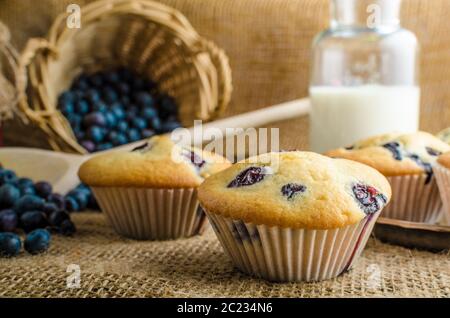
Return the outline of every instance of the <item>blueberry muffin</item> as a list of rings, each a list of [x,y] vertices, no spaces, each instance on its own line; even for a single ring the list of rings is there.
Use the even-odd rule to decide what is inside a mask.
[[[376,169],[388,178],[392,186],[393,196],[391,202],[383,212],[383,217],[399,219],[416,222],[423,222],[434,223],[440,216],[442,203],[433,173],[433,167],[439,155],[450,150],[450,146],[436,137],[426,132],[418,132],[409,134],[384,134],[360,141],[351,146],[330,151],[326,153],[328,156],[353,160],[366,164]]]
[[[334,159],[310,152],[290,151],[292,152],[271,153],[248,159],[210,177],[200,186],[198,192],[199,200],[209,219],[224,249],[238,268],[245,272],[276,281],[307,281],[328,279],[336,276],[349,269],[364,247],[376,219],[385,205],[389,202],[391,194],[390,186],[385,177],[371,167],[352,161],[341,159]]]
[[[443,202],[443,219],[439,220],[446,224],[450,224],[450,152],[446,152],[438,157],[437,161],[433,168],[436,176],[436,179],[441,197]]]
[[[193,147],[185,147],[175,144],[168,136],[156,136],[129,152],[112,152],[96,156],[85,162],[79,169],[79,177],[85,183],[91,186],[101,208],[105,212],[116,231],[128,237],[139,239],[169,239],[192,236],[202,231],[205,219],[203,211],[198,207],[197,193],[196,189],[207,177],[231,165],[225,158]]]

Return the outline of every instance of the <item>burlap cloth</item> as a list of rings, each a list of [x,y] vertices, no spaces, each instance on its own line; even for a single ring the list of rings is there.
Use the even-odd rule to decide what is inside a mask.
[[[336,279],[318,283],[276,284],[248,277],[235,270],[211,230],[201,237],[165,242],[138,242],[121,238],[108,227],[102,214],[82,213],[73,216],[79,231],[73,238],[56,236],[48,253],[36,257],[24,253],[14,259],[0,259],[0,296],[42,297],[150,297],[253,296],[320,297],[367,296],[450,297],[450,254],[436,254],[388,245],[372,239],[353,270]],[[212,39],[227,51],[233,69],[234,95],[226,116],[305,96],[308,84],[309,50],[312,37],[327,24],[328,0],[162,0],[181,10],[201,34]],[[450,125],[450,33],[448,0],[404,0],[403,24],[417,33],[423,47],[421,84],[423,94],[421,128],[433,132]],[[28,36],[43,36],[55,15],[65,10],[68,3],[84,3],[88,1],[58,0],[36,0],[0,1],[0,18],[10,26],[16,46],[22,48]],[[284,149],[307,149],[308,117],[269,125],[280,129],[280,147]],[[15,123],[4,126],[5,139],[11,144],[25,144],[45,147],[42,137],[37,132],[23,133],[24,129]],[[68,264],[79,264],[81,272],[81,287],[73,289],[67,287],[66,281],[70,274],[66,272]]]

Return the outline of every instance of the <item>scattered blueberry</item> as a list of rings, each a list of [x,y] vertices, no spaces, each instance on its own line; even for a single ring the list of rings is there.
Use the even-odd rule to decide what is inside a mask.
[[[65,208],[65,200],[64,196],[58,193],[52,193],[47,199],[48,202],[53,203],[58,207],[58,209],[64,210]]]
[[[83,123],[86,127],[97,126],[102,127],[106,125],[106,120],[104,115],[100,112],[92,112],[84,117]]]
[[[0,233],[0,256],[5,256],[10,257],[19,254],[21,246],[21,242],[20,238],[17,234],[6,232],[2,233]]]
[[[75,210],[84,210],[87,206],[89,197],[89,193],[86,193],[88,192],[82,190],[74,189],[69,192],[66,197],[70,197],[76,200],[76,201],[78,205],[78,209]]]
[[[6,183],[11,183],[15,181],[16,181],[17,178],[15,172],[11,170],[5,169],[1,169],[0,172],[0,185],[2,185]]]
[[[79,205],[76,199],[72,197],[68,196],[69,197],[65,197],[65,204],[66,208],[69,212],[73,212],[81,210],[80,209]]]
[[[16,201],[20,198],[20,190],[11,184],[5,184],[0,187],[0,207],[4,208],[8,208],[13,206]]]
[[[17,214],[14,210],[10,209],[8,209],[0,211],[0,232],[12,232],[17,228],[18,224],[18,218]]]
[[[27,233],[39,228],[43,228],[47,226],[48,224],[47,218],[45,213],[41,211],[29,211],[24,213],[20,216],[20,218],[19,223],[21,228]]]
[[[87,131],[87,135],[91,141],[95,142],[96,143],[102,142],[105,136],[104,130],[101,127],[97,126],[90,126]]]
[[[141,133],[140,135],[139,130],[132,128],[127,133],[128,140],[131,142],[137,141],[141,139]]]
[[[20,199],[18,199],[14,205],[14,210],[20,215],[28,211],[38,210],[41,211],[43,207],[45,202],[42,198],[35,195],[28,195],[30,194],[22,196]]]
[[[68,220],[70,220],[70,216],[67,212],[60,210],[62,211],[56,211],[50,214],[49,219],[48,218],[50,225],[57,227],[59,227],[63,221]]]
[[[44,181],[40,181],[35,183],[35,188],[36,194],[45,199],[46,198],[52,193],[52,185],[49,183]]]
[[[36,229],[28,234],[24,242],[24,246],[25,250],[32,254],[37,254],[45,251],[49,248],[51,237],[51,235],[47,230],[43,229]]]
[[[45,202],[43,206],[42,211],[49,215],[54,212],[59,210],[59,208],[56,203],[49,202]]]
[[[76,228],[74,224],[70,219],[67,219],[63,221],[62,222],[60,225],[60,233],[65,236],[69,236],[73,235],[76,231]]]

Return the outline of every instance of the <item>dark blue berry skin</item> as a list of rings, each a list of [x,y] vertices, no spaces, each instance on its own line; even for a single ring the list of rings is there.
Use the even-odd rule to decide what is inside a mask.
[[[109,103],[113,103],[118,101],[118,97],[119,97],[116,91],[111,87],[105,87],[102,92],[102,96],[105,101]]]
[[[59,208],[55,203],[51,202],[45,202],[44,205],[42,209],[46,214],[47,215],[49,215],[54,212],[59,210]]]
[[[80,129],[82,120],[82,118],[80,115],[76,114],[68,114],[66,117],[68,120],[71,126],[74,130],[79,129]]]
[[[52,193],[52,185],[48,182],[44,181],[40,181],[35,183],[35,188],[36,194],[45,199]]]
[[[378,192],[374,187],[363,184],[354,184],[352,187],[353,194],[355,198],[366,215],[369,215],[378,212],[387,202],[387,198],[383,194]]]
[[[178,108],[175,100],[171,97],[167,95],[163,95],[159,98],[158,105],[159,103],[159,108],[160,118],[165,119],[172,115],[176,115],[178,110]]]
[[[18,218],[17,214],[14,210],[10,209],[8,209],[0,211],[0,232],[14,232],[18,225]]]
[[[139,117],[135,117],[131,122],[132,126],[137,129],[140,130],[142,130],[146,128],[147,127],[147,123],[145,119]]]
[[[58,193],[53,193],[47,198],[47,202],[57,204],[55,205],[59,208],[57,209],[63,210],[66,208],[65,205],[65,200],[64,196]]]
[[[123,105],[119,103],[115,103],[111,108],[110,110],[114,115],[117,120],[120,120],[125,119],[125,113]]]
[[[290,200],[299,193],[302,193],[306,191],[306,186],[305,186],[301,184],[293,183],[289,183],[284,185],[283,185],[281,189],[281,192],[283,196],[287,197],[288,200]]]
[[[141,131],[141,134],[142,138],[149,138],[153,136],[154,134],[155,136],[155,131],[151,129],[145,129]]]
[[[94,210],[98,210],[100,209],[98,203],[95,198],[95,196],[91,193],[90,197],[89,195],[88,207],[89,209]]]
[[[74,133],[77,140],[83,140],[86,136],[85,132],[80,130],[74,129]]]
[[[100,112],[92,112],[85,116],[83,120],[83,125],[84,123],[85,127],[97,126],[102,127],[106,126],[106,120],[104,115]]]
[[[132,128],[127,132],[127,136],[130,143],[131,142],[137,141],[141,139],[141,135],[137,129]]]
[[[86,96],[90,103],[94,104],[100,102],[101,98],[100,93],[95,89],[90,89],[86,92]]]
[[[12,207],[15,203],[20,197],[20,190],[16,187],[10,184],[5,184],[0,187],[0,207],[3,208],[7,208]]]
[[[94,86],[98,88],[100,88],[102,87],[104,83],[102,74],[100,73],[95,73],[97,74],[92,74],[89,78],[89,82]]]
[[[19,254],[21,247],[21,242],[20,238],[17,234],[6,232],[2,233],[0,233],[0,256],[7,257],[15,256]]]
[[[49,217],[49,222],[51,226],[59,227],[64,220],[70,220],[70,216],[67,212],[63,211],[56,211],[52,213],[51,213]]]
[[[116,89],[120,92],[120,94],[124,95],[128,95],[130,92],[130,87],[127,83],[123,82],[121,82],[116,85]]]
[[[182,127],[180,123],[177,121],[166,121],[168,122],[163,122],[159,131],[161,133],[165,133],[170,132],[178,128]]]
[[[142,109],[140,113],[141,117],[147,120],[151,119],[155,117],[158,117],[158,111],[153,107],[146,107]]]
[[[125,144],[129,141],[124,133],[117,133],[115,140],[112,141],[113,145],[116,146]]]
[[[27,178],[19,178],[17,182],[17,184],[19,187],[24,186],[29,186],[33,187],[34,186],[34,182],[31,179]]]
[[[161,121],[158,117],[154,117],[148,121],[148,126],[159,133],[161,131],[162,125]]]
[[[78,203],[75,198],[68,196],[66,196],[65,199],[65,206],[67,210],[67,211],[72,212],[79,211],[80,209]]]
[[[88,102],[85,100],[79,100],[75,105],[75,112],[78,114],[83,115],[89,112],[90,107],[89,106]]]
[[[119,133],[119,132],[113,130],[109,132],[108,133],[106,137],[107,140],[111,142],[115,142],[113,141],[116,140],[117,136]]]
[[[94,112],[104,113],[108,110],[108,106],[104,103],[101,101],[94,103],[91,108],[92,108],[93,113]]]
[[[60,95],[58,99],[58,103],[61,104],[65,102],[72,102],[72,104],[75,100],[75,96],[72,91],[65,91]]]
[[[249,186],[262,181],[265,177],[264,167],[250,167],[240,172],[235,178],[235,179],[230,182],[227,187],[229,188],[233,188],[245,186]]]
[[[36,193],[34,187],[35,186],[19,186],[20,194],[21,196],[28,195],[35,195]]]
[[[105,143],[98,144],[95,149],[95,151],[103,151],[108,150],[112,148],[113,148],[113,144],[109,142],[103,142]]]
[[[109,111],[104,114],[106,125],[109,128],[114,128],[117,124],[117,120],[113,113]]]
[[[95,151],[96,147],[95,143],[89,140],[84,140],[80,142],[81,146],[85,149],[90,153]]]
[[[62,113],[66,116],[67,116],[74,113],[74,103],[71,101],[63,101],[59,107]]]
[[[17,179],[15,172],[11,170],[6,169],[2,169],[1,171],[0,169],[0,185],[2,185],[6,183],[12,183],[16,181]]]
[[[18,199],[14,205],[14,210],[20,215],[28,211],[34,211],[38,210],[38,211],[42,210],[45,202],[41,197],[34,195],[25,195]]]
[[[383,145],[382,146],[391,152],[395,160],[399,160],[399,161],[403,159],[402,152],[401,154],[400,144],[397,142],[391,142]]]
[[[41,211],[30,211],[23,213],[20,217],[19,222],[19,226],[27,233],[39,228],[45,228],[48,224],[47,217],[45,213]]]
[[[73,235],[76,231],[76,228],[74,224],[70,219],[67,219],[63,221],[62,222],[60,225],[60,233],[65,236],[69,236]]]
[[[139,106],[144,107],[152,107],[154,106],[155,102],[152,96],[147,92],[139,92],[134,95],[134,99]]]
[[[117,131],[125,133],[129,128],[129,126],[127,122],[125,121],[119,121],[116,127]]]
[[[36,229],[28,234],[25,239],[24,244],[24,246],[25,250],[31,254],[37,254],[46,251],[49,247],[51,239],[51,235],[47,230],[43,229]]]
[[[83,210],[86,209],[88,202],[89,197],[89,193],[88,193],[85,191],[77,189],[73,189],[75,190],[71,190],[67,195],[67,197],[71,197],[75,199],[77,201],[79,208],[79,210]]]
[[[99,142],[103,141],[103,140],[105,136],[104,130],[101,127],[97,126],[92,126],[88,128],[87,133],[88,138],[95,143],[99,143]]]
[[[120,77],[118,72],[115,70],[111,71],[109,71],[104,73],[103,76],[104,81],[110,84],[115,84],[119,82],[120,81]]]
[[[84,91],[88,89],[89,87],[89,83],[86,76],[83,74],[82,74],[73,82],[72,87],[73,90]]]

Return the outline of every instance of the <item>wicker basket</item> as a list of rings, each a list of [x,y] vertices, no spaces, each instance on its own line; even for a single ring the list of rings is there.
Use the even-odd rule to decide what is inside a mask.
[[[69,87],[73,79],[82,72],[91,72],[120,66],[124,66],[152,79],[159,83],[160,89],[175,97],[179,106],[180,119],[183,125],[188,126],[192,125],[194,119],[210,120],[218,115],[228,104],[231,93],[231,73],[226,54],[214,44],[199,36],[187,20],[180,12],[156,2],[145,0],[101,0],[87,5],[81,9],[81,29],[69,29],[66,24],[67,14],[62,14],[57,17],[50,30],[47,39],[30,39],[20,59],[20,68],[28,81],[21,84],[19,88],[27,93],[25,98],[21,99],[19,106],[27,118],[38,125],[46,134],[52,148],[60,151],[86,153],[85,149],[78,144],[67,120],[57,109],[57,96]]]

